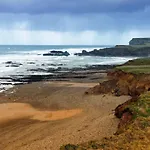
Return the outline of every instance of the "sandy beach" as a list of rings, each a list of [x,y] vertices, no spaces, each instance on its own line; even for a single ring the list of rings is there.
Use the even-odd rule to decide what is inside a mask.
[[[59,150],[61,145],[70,143],[73,144],[77,144],[96,139],[100,139],[104,137],[113,135],[117,131],[118,119],[114,115],[114,111],[113,111],[115,107],[129,99],[127,96],[115,97],[111,95],[85,95],[84,93],[87,89],[96,85],[98,83],[86,83],[64,82],[56,82],[40,82],[29,84],[16,86],[16,87],[0,95],[0,149],[5,150]]]

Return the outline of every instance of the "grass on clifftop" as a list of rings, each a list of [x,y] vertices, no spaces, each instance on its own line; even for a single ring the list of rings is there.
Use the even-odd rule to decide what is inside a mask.
[[[131,66],[133,65],[128,66],[124,65],[126,66],[122,66],[116,67],[116,68],[125,72],[134,73],[135,74],[139,74],[143,73],[146,74],[150,74],[150,65],[146,65],[138,66],[135,65]]]
[[[139,58],[141,59],[137,59],[131,60],[124,64],[125,65],[150,65],[150,58]]]
[[[142,73],[149,74],[150,74],[150,58],[140,58],[142,59],[137,59],[128,61],[128,62],[123,65],[116,67],[117,69],[127,72],[138,74]]]
[[[99,141],[92,141],[79,145],[69,145],[63,146],[59,149],[62,150],[96,150],[94,149],[101,150],[150,150],[150,92],[147,92],[147,93],[140,96],[137,102],[134,102],[127,106],[132,112],[134,116],[132,122],[123,128],[119,129],[117,133],[113,137],[109,138],[104,138],[103,140]]]
[[[146,93],[141,95],[137,102],[133,102],[126,108],[129,108],[134,115],[134,117],[135,119],[139,117],[146,117],[144,118],[150,117],[150,92],[148,92]]]

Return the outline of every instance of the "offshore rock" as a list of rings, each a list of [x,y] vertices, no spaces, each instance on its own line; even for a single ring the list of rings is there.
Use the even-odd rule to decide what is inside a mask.
[[[69,56],[70,55],[66,50],[65,52],[61,51],[51,51],[42,55],[45,56]]]

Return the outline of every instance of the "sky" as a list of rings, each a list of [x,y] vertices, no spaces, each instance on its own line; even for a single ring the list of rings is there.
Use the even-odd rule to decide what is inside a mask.
[[[71,45],[69,44],[77,45],[104,45],[127,44],[134,37],[150,37],[150,0],[0,0],[0,44],[34,44],[38,45],[42,44],[51,45]]]

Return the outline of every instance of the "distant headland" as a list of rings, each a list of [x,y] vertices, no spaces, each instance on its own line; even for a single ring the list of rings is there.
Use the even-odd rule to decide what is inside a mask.
[[[95,49],[91,51],[87,52],[89,51],[83,50],[82,53],[77,53],[74,55],[81,56],[101,56],[108,57],[106,56],[111,57],[109,56],[116,57],[124,57],[122,56],[128,57],[132,56],[133,57],[149,57],[150,55],[150,38],[133,38],[133,39],[129,41],[129,45],[117,45],[113,47],[100,49]]]
[[[148,45],[147,46],[149,45],[150,47],[150,38],[133,38],[131,39],[133,40],[129,41],[129,45],[132,45],[130,46],[135,45],[146,45],[144,46]]]

